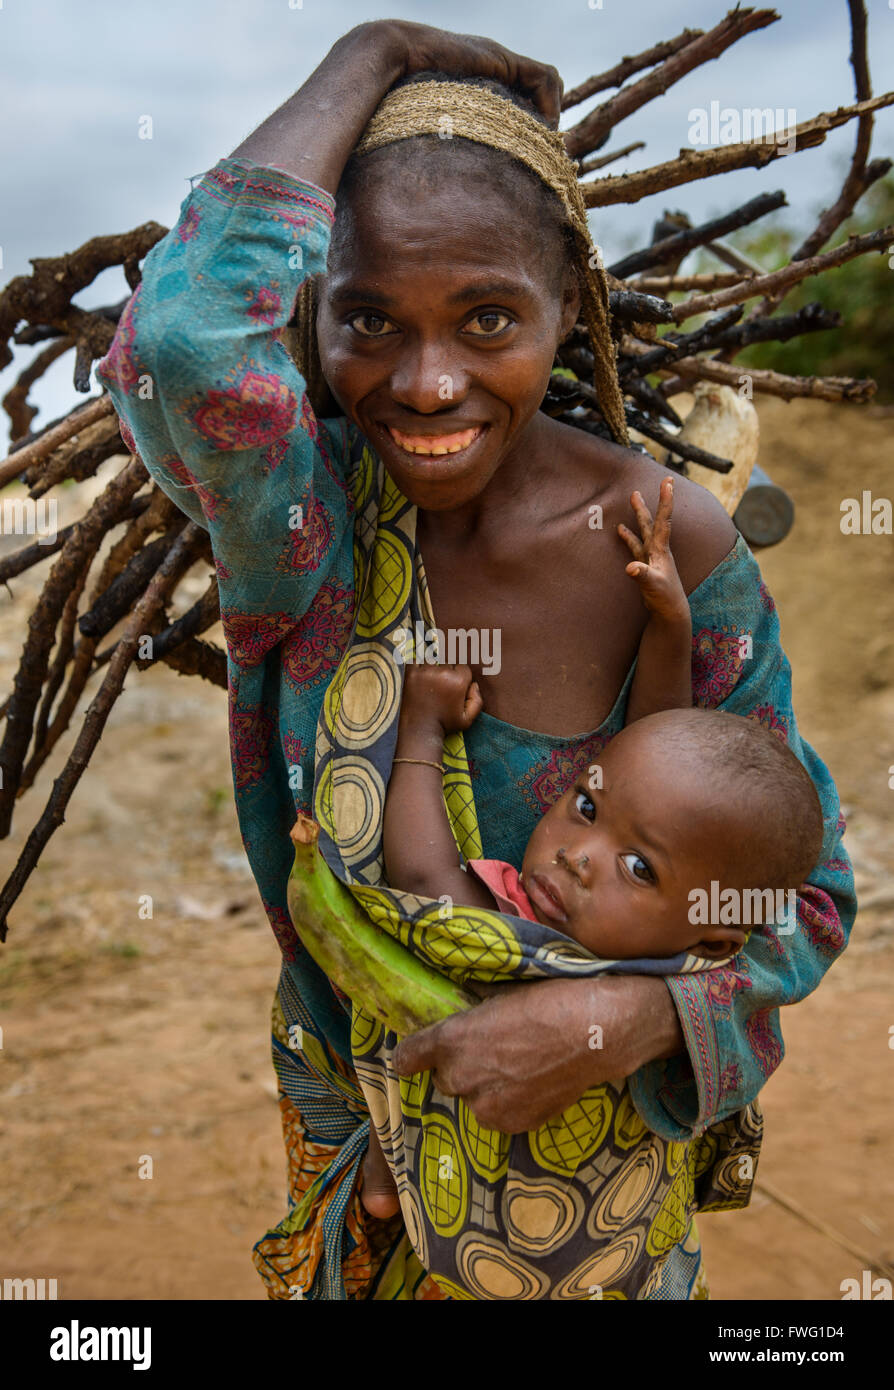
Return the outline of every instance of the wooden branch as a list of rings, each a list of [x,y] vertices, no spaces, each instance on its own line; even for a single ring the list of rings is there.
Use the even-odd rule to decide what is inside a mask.
[[[87,393],[90,389],[90,377],[92,365],[94,358],[104,356],[107,348],[95,353],[91,341],[83,336],[78,339],[76,353],[73,376],[73,383],[76,391],[82,394]],[[110,338],[107,346],[111,345]]]
[[[749,318],[743,322],[722,330],[711,341],[709,346],[713,349],[738,351],[753,344],[770,341],[785,342],[809,332],[827,331],[841,326],[841,314],[827,309],[820,303],[812,301],[794,314]]]
[[[854,152],[848,172],[838,198],[834,204],[823,212],[814,230],[795,251],[791,259],[802,260],[816,254],[851,213],[856,203],[868,186],[866,180],[867,164],[873,128],[873,114],[870,110],[859,118]],[[858,102],[868,101],[872,95],[867,55],[867,18],[863,0],[848,0],[851,30],[851,45],[850,62],[854,72],[855,94]],[[872,182],[891,168],[891,160],[878,161]]]
[[[594,412],[584,417],[577,415],[565,414],[557,417],[561,422],[610,442],[614,442],[614,437],[601,415]]]
[[[678,158],[645,170],[611,176],[580,185],[584,203],[589,208],[636,202],[643,198],[689,182],[737,169],[749,167],[761,168],[790,151],[772,140],[765,142],[745,142],[715,147],[706,150],[682,149]],[[829,113],[822,113],[796,127],[793,134],[796,151],[817,146],[824,142],[829,131],[863,115],[894,103],[894,92]]]
[[[36,407],[29,404],[27,398],[31,387],[57,359],[75,345],[72,336],[60,336],[57,340],[42,350],[20,374],[14,384],[5,395],[2,403],[10,420],[10,437],[12,442],[27,434],[33,420],[38,412]]]
[[[648,416],[627,405],[626,412],[628,423],[634,429],[666,447],[679,458],[697,463],[719,473],[729,473],[733,467],[733,460],[723,459],[701,448],[689,441],[672,434],[660,427]]]
[[[28,324],[24,327],[17,329],[12,340],[16,345],[31,345],[60,335],[61,330],[57,327],[38,324]],[[112,305],[98,306],[90,310],[91,315],[106,320],[114,326],[117,325],[124,308],[129,302],[131,295],[129,294]]]
[[[161,660],[183,674],[195,674],[227,690],[227,660],[225,651],[214,644],[198,640],[198,635],[216,624],[220,617],[220,605],[217,579],[214,575],[204,593],[181,618],[153,634],[153,656],[144,660],[137,658],[135,664],[139,670],[147,670]],[[117,648],[116,644],[97,655],[96,668],[106,664],[112,657]]]
[[[569,156],[577,159],[601,146],[614,126],[680,80],[695,68],[718,56],[746,34],[775,22],[780,16],[773,10],[736,9],[728,13],[715,28],[694,38],[638,82],[620,91],[563,134]]]
[[[95,472],[100,463],[115,454],[126,452],[120,437],[117,415],[105,416],[84,427],[74,436],[58,447],[51,456],[40,464],[33,464],[26,473],[25,480],[30,486],[30,496],[36,499],[70,477],[81,480]]]
[[[13,359],[8,343],[20,322],[59,327],[80,337],[88,336],[88,327],[100,322],[100,317],[75,308],[71,303],[73,296],[89,284],[106,268],[141,258],[168,233],[166,229],[153,221],[125,233],[91,238],[73,252],[57,257],[31,259],[33,270],[30,275],[14,277],[0,293],[0,370]]]
[[[673,312],[674,306],[664,299],[624,289],[626,290],[611,290],[609,294],[609,304],[611,315],[623,322],[664,323],[673,321]]]
[[[656,371],[670,361],[708,349],[713,345],[715,337],[739,319],[742,313],[741,307],[735,305],[688,334],[668,334],[652,349],[643,350],[639,344],[628,338],[624,340],[624,355],[619,359],[618,370],[621,379],[631,370],[641,375]]]
[[[81,393],[86,393],[90,388],[90,368],[93,360],[104,357],[111,346],[115,333],[115,325],[96,313],[85,311],[72,304],[68,310],[57,318],[56,323],[65,333],[76,338],[78,349],[73,378],[75,389]]]
[[[705,244],[705,250],[742,275],[757,275],[765,273],[765,268],[749,258],[743,253],[725,243],[715,240]]]
[[[646,148],[645,141],[636,141],[616,150],[608,152],[604,155],[584,160],[579,166],[579,175],[594,172],[637,150]]]
[[[184,675],[196,675],[224,690],[228,690],[227,653],[215,644],[192,638],[181,644],[174,650],[161,657],[162,661],[173,669]]]
[[[0,465],[0,487],[19,476],[27,469],[47,458],[58,446],[77,436],[79,431],[106,417],[116,414],[110,397],[105,394],[75,410],[57,425],[30,442],[12,448],[9,455]]]
[[[74,522],[56,533],[55,537],[45,543],[35,542],[16,551],[0,559],[0,584],[6,584],[10,579],[15,577],[45,560],[62,548],[79,523]],[[134,498],[116,524],[138,517],[148,505],[149,499],[148,494]]]
[[[894,237],[894,225],[889,225],[874,232],[850,237],[836,248],[801,261],[794,262],[766,275],[750,277],[731,287],[701,296],[694,296],[674,306],[674,318],[676,322],[732,304],[740,303],[759,294],[768,294],[840,265],[860,255],[873,251],[884,252]]]
[[[686,30],[671,40],[662,42],[634,57],[625,57],[611,69],[591,77],[565,94],[562,103],[563,111],[588,99],[601,91],[619,87],[627,78],[672,56],[695,39],[702,36],[703,30]]]
[[[744,277],[739,274],[723,272],[683,276],[673,275],[651,276],[646,275],[631,282],[631,288],[641,292],[663,296],[674,291],[707,290],[725,288],[742,283]]]
[[[671,259],[679,260],[690,251],[732,231],[751,224],[769,213],[787,205],[784,190],[759,195],[737,209],[700,225],[677,232],[625,257],[608,268],[611,274],[621,279]]]
[[[173,546],[186,518],[181,512],[168,531],[158,538],[137,550],[125,566],[86,613],[79,620],[78,627],[82,636],[98,640],[112,630],[130,609]]]
[[[61,549],[75,529],[78,523],[74,523],[56,532],[52,540],[48,538],[46,543],[34,542],[0,559],[0,584],[7,584],[8,580],[15,577],[50,557]]]
[[[629,356],[619,362],[619,374],[623,379],[631,370],[641,375],[653,372],[681,358],[706,350],[738,351],[753,344],[770,341],[784,342],[808,332],[829,330],[840,326],[840,315],[815,302],[805,306],[795,314],[783,316],[768,316],[737,323],[742,310],[738,305],[726,311],[731,317],[725,320],[721,313],[691,334],[668,334],[657,347],[641,355]]]
[[[45,741],[52,707],[65,676],[65,671],[73,650],[79,602],[89,571],[86,566],[77,578],[65,604],[59,634],[34,727],[33,748],[39,750]],[[29,768],[25,767],[20,785],[19,796]]]
[[[178,619],[161,632],[154,638],[153,647],[154,659],[165,657],[176,650],[184,643],[206,631],[220,620],[220,598],[217,577],[213,574],[206,589],[198,600]],[[138,661],[138,665],[142,668],[152,664],[148,661]]]
[[[814,230],[791,255],[790,260],[804,260],[817,253],[852,212],[857,202],[873,183],[887,174],[893,165],[891,159],[880,159],[867,164],[873,128],[873,113],[859,117],[854,152],[850,166],[839,196],[834,204],[823,212]],[[848,0],[851,26],[851,64],[854,70],[855,92],[858,101],[868,100],[872,96],[866,47],[866,13],[862,0]],[[755,314],[772,312],[785,296],[785,290],[766,296],[761,305],[756,306]]]
[[[68,802],[89,761],[103,731],[113,704],[122,691],[127,672],[135,656],[140,639],[154,615],[193,562],[195,549],[201,536],[201,528],[189,521],[134,610],[101,686],[90,706],[72,752],[53,788],[43,813],[29,836],[22,853],[0,894],[0,941],[5,941],[8,929],[8,915],[53,833],[63,823]]]
[[[743,378],[747,378],[753,391],[758,391],[788,400],[803,397],[839,402],[844,401],[862,403],[871,399],[878,387],[873,380],[836,377],[795,377],[769,370],[699,358],[686,358],[673,363],[672,371],[677,374],[661,387],[670,395],[689,388],[687,382],[692,379],[714,381],[740,389]]]
[[[148,476],[140,460],[134,459],[110,483],[78,525],[61,550],[30,619],[28,633],[6,715],[6,728],[0,751],[0,766],[3,770],[3,784],[0,788],[0,839],[9,833],[13,806],[33,728],[33,719],[46,673],[57,624],[71,588],[84,565],[92,559],[113,519],[117,519]]]
[[[94,584],[88,606],[92,606],[96,599],[123,569],[130,557],[138,551],[147,537],[179,514],[179,509],[155,484],[144,499],[135,498],[133,502],[144,501],[144,509],[110,551]],[[18,796],[31,786],[38,770],[47,759],[61,736],[65,733],[92,671],[96,644],[94,639],[82,638],[75,649],[68,685],[57,708],[45,737],[39,745],[35,742],[31,758],[22,775]]]
[[[629,394],[638,403],[653,414],[667,419],[677,427],[682,429],[683,421],[677,412],[656,388],[652,387],[646,380],[631,374],[625,379],[624,386],[625,394]]]

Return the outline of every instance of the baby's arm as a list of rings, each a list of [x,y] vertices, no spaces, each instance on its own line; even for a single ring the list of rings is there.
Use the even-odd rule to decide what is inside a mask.
[[[654,524],[640,492],[633,492],[631,501],[642,535],[638,537],[622,524],[617,529],[634,556],[626,571],[638,583],[649,617],[640,642],[637,665],[628,701],[626,720],[628,724],[647,715],[669,709],[691,707],[691,617],[689,605],[669,545],[673,497],[673,479],[668,477],[662,481]]]
[[[495,908],[495,901],[483,884],[463,870],[444,802],[441,771],[444,734],[469,728],[483,707],[480,692],[468,666],[409,666],[406,671],[396,751],[385,804],[383,846],[388,883],[395,888],[434,899],[447,895],[458,905]]]

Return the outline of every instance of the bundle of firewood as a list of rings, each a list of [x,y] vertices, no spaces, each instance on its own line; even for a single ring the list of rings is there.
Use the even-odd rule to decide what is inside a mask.
[[[32,505],[65,480],[84,481],[107,459],[122,454],[122,465],[78,521],[0,559],[2,584],[56,555],[33,612],[13,688],[0,706],[5,725],[0,754],[0,838],[10,834],[14,802],[32,784],[72,719],[92,675],[103,672],[75,744],[0,896],[0,940],[5,940],[8,914],[65,811],[132,665],[143,669],[158,661],[226,688],[226,657],[219,645],[201,639],[220,616],[216,580],[175,620],[178,587],[195,561],[211,559],[207,534],[185,518],[152,481],[139,457],[123,453],[116,415],[105,392],[38,430],[28,391],[54,361],[73,350],[75,390],[89,392],[92,363],[108,351],[123,304],[86,311],[73,298],[109,267],[120,265],[132,292],[140,282],[140,262],[168,229],[151,222],[123,234],[95,237],[68,255],[32,260],[33,272],[13,279],[0,294],[0,368],[13,361],[12,346],[45,343],[2,400],[11,424],[11,453],[0,465],[0,490],[15,480],[25,485]],[[606,267],[618,364],[630,428],[640,437],[666,450],[668,465],[707,476],[728,474],[736,461],[705,448],[680,418],[671,398],[704,382],[741,392],[742,368],[731,361],[743,347],[839,327],[839,316],[814,303],[790,314],[776,312],[792,286],[870,252],[884,252],[894,241],[894,227],[887,226],[822,251],[867,189],[891,169],[890,159],[869,159],[874,111],[894,102],[894,92],[872,98],[867,58],[867,23],[863,0],[849,0],[856,101],[784,131],[704,149],[684,148],[676,159],[635,173],[603,175],[600,171],[642,146],[635,143],[602,152],[616,126],[694,69],[718,57],[733,43],[779,19],[773,10],[736,9],[710,31],[687,30],[585,81],[564,98],[567,111],[606,91],[615,91],[564,132],[568,152],[578,161],[585,202],[591,208],[629,202],[732,170],[763,165],[823,142],[829,130],[856,121],[853,159],[838,196],[784,267],[767,272],[723,239],[785,205],[784,192],[763,193],[721,217],[693,227],[683,213],[667,214],[656,226],[651,244]],[[582,332],[564,343],[543,409],[577,427],[607,435],[592,387],[587,340]],[[843,377],[802,377],[748,368],[748,392],[865,403],[876,383]],[[717,272],[686,273],[683,262],[695,251],[719,261]],[[152,635],[151,660],[145,655],[145,635]]]

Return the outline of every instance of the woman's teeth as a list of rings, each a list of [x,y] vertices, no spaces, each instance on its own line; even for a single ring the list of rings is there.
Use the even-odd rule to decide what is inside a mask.
[[[460,432],[435,436],[416,436],[403,433],[389,426],[388,430],[395,443],[405,452],[418,455],[430,456],[454,454],[466,449],[479,435],[482,430],[478,427]]]

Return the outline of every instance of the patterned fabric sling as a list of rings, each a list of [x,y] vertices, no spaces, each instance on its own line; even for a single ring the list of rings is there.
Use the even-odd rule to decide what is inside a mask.
[[[462,1099],[440,1094],[428,1073],[401,1080],[390,1061],[398,1038],[376,1019],[355,1006],[352,1031],[353,1062],[386,1155],[397,1177],[402,1213],[413,1251],[444,1292],[459,1299],[568,1299],[649,1297],[668,1252],[685,1238],[694,1211],[740,1207],[748,1202],[761,1136],[760,1111],[754,1104],[687,1144],[663,1140],[646,1129],[622,1080],[592,1088],[560,1116],[527,1135],[510,1136],[480,1127]],[[725,965],[689,955],[667,960],[603,961],[543,925],[490,911],[445,905],[383,885],[382,833],[385,796],[396,741],[403,672],[400,655],[419,621],[427,631],[435,626],[415,537],[416,511],[366,451],[357,493],[364,582],[352,639],[325,697],[318,726],[314,799],[322,854],[376,924],[426,962],[457,981],[499,982],[591,976],[606,970],[655,974],[683,974]],[[466,859],[482,853],[462,734],[452,734],[445,744],[444,795],[457,844]],[[590,1042],[569,1038],[569,1048]]]

